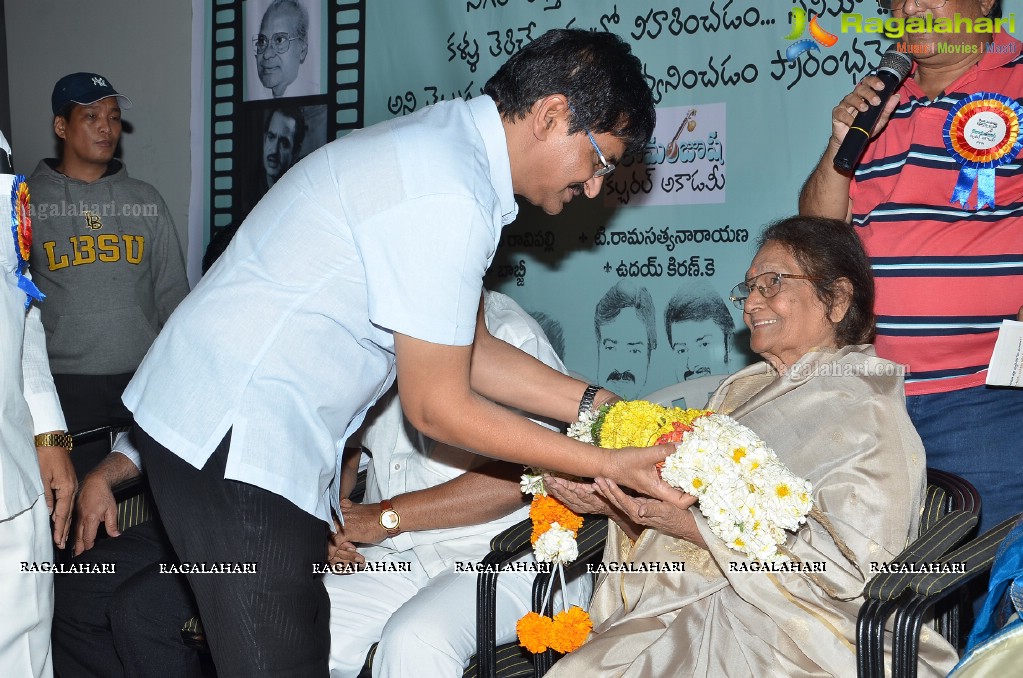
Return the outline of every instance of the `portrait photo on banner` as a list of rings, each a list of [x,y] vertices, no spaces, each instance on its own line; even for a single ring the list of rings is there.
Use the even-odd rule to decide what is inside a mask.
[[[286,100],[279,102],[262,102],[250,105],[240,120],[241,127],[239,137],[243,142],[238,144],[238,166],[244,169],[236,175],[235,203],[238,207],[235,217],[237,222],[244,218],[280,177],[304,157],[327,142],[327,105],[297,106]]]
[[[325,74],[327,59],[325,55],[327,42],[324,0],[247,0],[243,6],[243,21],[247,54],[244,60],[244,101],[253,101],[322,95],[326,92],[327,78]]]

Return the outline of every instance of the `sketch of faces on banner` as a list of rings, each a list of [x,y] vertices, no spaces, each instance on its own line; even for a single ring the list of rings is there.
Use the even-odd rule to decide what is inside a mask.
[[[687,283],[679,286],[667,300],[661,296],[656,303],[650,289],[631,280],[622,280],[612,285],[596,302],[593,318],[595,337],[595,363],[584,366],[592,357],[576,358],[565,363],[579,375],[628,399],[640,398],[674,383],[710,375],[727,375],[748,364],[750,356],[736,350],[735,321],[723,296],[704,283]],[[549,325],[563,342],[562,323],[554,319],[551,309],[531,312],[546,330]],[[663,327],[662,349],[658,350],[658,337]],[[664,294],[663,287],[654,291]]]
[[[664,325],[669,347],[672,351],[675,379],[681,381],[711,375],[722,375],[734,371],[729,364],[734,352],[734,322],[723,298],[704,284],[694,284],[680,287],[667,303],[664,313]]]
[[[251,144],[247,144],[240,161],[240,166],[248,169],[238,193],[240,208],[238,217],[243,218],[266,192],[292,167],[302,158],[327,142],[327,105],[294,106],[284,103],[253,107],[243,121],[243,138],[251,139]]]
[[[646,393],[651,357],[657,343],[655,323],[656,315],[651,295],[647,288],[637,285],[631,281],[620,281],[611,287],[597,303],[594,314],[597,349],[597,370],[596,383],[616,393],[626,399],[634,399]]]
[[[244,5],[243,21],[246,33],[245,48],[247,55],[244,61],[244,101],[250,101],[324,94],[326,82],[323,73],[325,63],[324,52],[326,44],[323,0],[247,0]]]

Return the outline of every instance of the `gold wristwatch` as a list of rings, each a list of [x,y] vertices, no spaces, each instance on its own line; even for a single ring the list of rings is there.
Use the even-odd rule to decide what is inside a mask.
[[[400,533],[400,516],[393,508],[390,500],[384,500],[380,502],[381,510],[379,518],[379,523],[391,537]]]
[[[71,452],[73,445],[73,438],[67,433],[45,433],[34,436],[34,443],[36,447],[51,446],[62,447]]]

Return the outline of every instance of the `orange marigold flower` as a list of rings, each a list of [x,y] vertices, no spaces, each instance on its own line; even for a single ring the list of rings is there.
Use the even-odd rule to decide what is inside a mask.
[[[540,653],[547,650],[553,623],[551,618],[533,612],[529,612],[517,622],[516,627],[520,645],[532,653]]]
[[[675,443],[681,442],[685,434],[693,430],[692,427],[682,422],[675,421],[671,423],[672,429],[671,431],[663,434],[656,440],[656,444]]]
[[[592,622],[587,612],[578,606],[572,606],[569,610],[560,612],[554,616],[548,645],[558,653],[568,653],[577,649],[584,643],[592,628]]]
[[[549,529],[552,523],[556,522],[563,528],[577,533],[583,523],[583,519],[572,511],[562,503],[553,497],[537,494],[533,498],[530,510],[530,517],[533,523],[533,530],[530,542],[535,543],[538,538]]]

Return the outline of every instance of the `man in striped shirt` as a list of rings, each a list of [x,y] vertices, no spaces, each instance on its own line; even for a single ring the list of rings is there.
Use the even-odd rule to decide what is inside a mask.
[[[832,135],[824,155],[804,186],[800,198],[800,213],[845,218],[856,226],[870,256],[876,280],[877,350],[879,355],[907,366],[907,407],[927,449],[928,465],[966,477],[982,492],[982,530],[1023,509],[1019,491],[1023,476],[1014,433],[1023,415],[1023,390],[986,388],[987,367],[1002,319],[1016,318],[1023,303],[1023,174],[1020,170],[1019,145],[1012,123],[1023,116],[1023,44],[1004,33],[906,33],[904,50],[917,61],[910,76],[886,104],[861,162],[851,175],[834,168],[834,157],[856,114],[880,102],[881,79],[869,75],[833,110]],[[990,16],[997,0],[884,0],[895,18]],[[995,169],[975,169],[969,162],[980,157],[1003,163]]]

